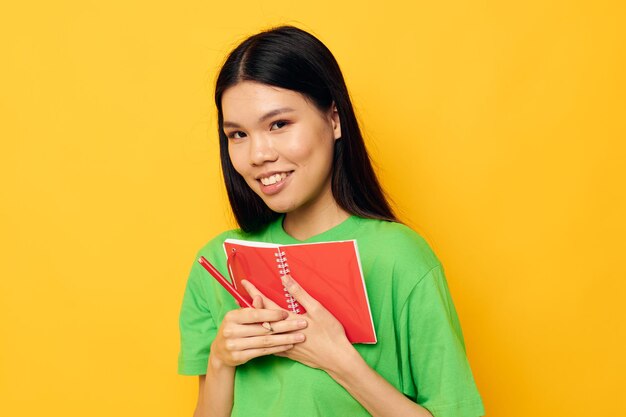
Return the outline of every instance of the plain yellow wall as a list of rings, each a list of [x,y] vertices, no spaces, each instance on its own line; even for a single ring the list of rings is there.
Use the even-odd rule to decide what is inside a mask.
[[[329,46],[341,64],[378,170],[403,219],[425,235],[443,262],[466,337],[468,355],[489,416],[617,416],[626,413],[623,397],[626,368],[624,357],[625,239],[626,39],[622,1],[441,2],[285,1],[76,2],[70,1],[5,3],[0,14],[0,229],[2,239],[0,271],[0,416],[191,416],[196,396],[197,378],[177,376],[178,312],[186,279],[196,250],[217,232],[233,226],[219,174],[212,87],[216,71],[228,50],[244,37],[269,26],[288,22],[315,33]]]

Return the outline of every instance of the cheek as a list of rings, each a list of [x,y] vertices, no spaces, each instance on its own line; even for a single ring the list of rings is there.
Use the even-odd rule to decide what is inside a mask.
[[[284,148],[284,153],[289,159],[302,165],[307,165],[312,162],[318,164],[326,161],[330,163],[332,159],[332,155],[334,148],[334,140],[329,135],[328,131],[319,126],[310,130],[313,134],[306,132],[309,134],[300,135],[297,140],[290,141]]]
[[[291,142],[285,149],[284,155],[294,162],[301,164],[305,164],[311,158],[314,153],[314,145],[307,144],[308,141],[304,141],[300,140]]]
[[[231,163],[236,171],[241,174],[245,165],[243,159],[243,155],[241,151],[241,149],[233,148],[229,146],[228,150],[229,156]]]

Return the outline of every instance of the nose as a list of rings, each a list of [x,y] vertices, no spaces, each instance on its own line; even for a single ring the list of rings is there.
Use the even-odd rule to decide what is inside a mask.
[[[249,154],[250,162],[253,166],[259,166],[267,162],[273,162],[278,158],[278,154],[272,143],[272,139],[264,135],[256,135],[250,137],[250,156]]]

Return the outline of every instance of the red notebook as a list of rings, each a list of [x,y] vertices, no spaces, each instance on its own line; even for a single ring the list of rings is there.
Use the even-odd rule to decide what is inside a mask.
[[[246,279],[252,283],[269,298],[283,308],[301,314],[305,313],[305,309],[289,294],[282,284],[280,276],[288,273],[313,297],[327,309],[342,323],[349,341],[353,343],[376,343],[376,336],[355,240],[289,245],[281,245],[231,239],[227,239],[224,244],[233,285],[242,296],[252,303],[252,299],[241,284],[241,280]]]

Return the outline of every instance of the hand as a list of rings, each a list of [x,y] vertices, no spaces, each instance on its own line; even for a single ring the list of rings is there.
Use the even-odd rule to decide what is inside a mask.
[[[289,317],[294,319],[298,317],[307,319],[308,325],[302,332],[307,338],[304,342],[296,344],[290,349],[275,353],[275,355],[290,358],[311,367],[327,371],[338,368],[348,355],[354,352],[354,348],[347,338],[343,326],[326,308],[311,296],[290,276],[283,276],[283,283],[289,292],[307,311],[303,316],[289,312]],[[264,307],[275,309],[280,307],[266,297],[253,285],[247,281],[243,282],[247,292],[255,297],[261,297]]]
[[[305,336],[297,331],[307,327],[307,321],[297,317],[289,317],[286,311],[279,309],[269,309],[263,308],[263,302],[261,296],[253,296],[253,308],[247,308],[229,311],[225,316],[218,330],[217,335],[211,346],[210,359],[214,365],[232,367],[243,364],[256,357],[282,352],[305,340]],[[270,323],[272,330],[269,330],[260,323]]]

